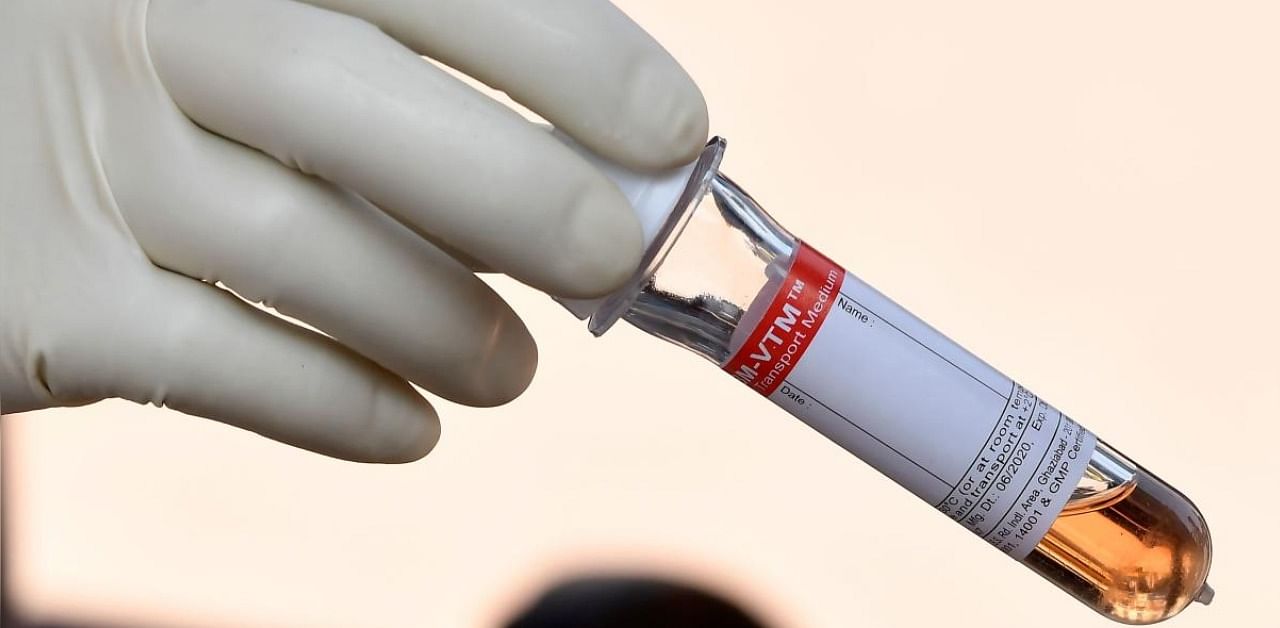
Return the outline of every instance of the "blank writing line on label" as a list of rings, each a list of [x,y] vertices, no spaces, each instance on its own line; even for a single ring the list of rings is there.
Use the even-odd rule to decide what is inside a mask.
[[[892,322],[880,315],[846,293],[842,291],[838,294],[857,306],[863,311],[874,316],[917,344],[953,367],[962,372],[998,396],[1007,399],[1008,397],[995,389],[986,382],[969,372],[918,339],[904,331]]]
[[[887,448],[950,488],[954,489],[955,485],[942,478],[926,467],[917,462],[842,414],[836,411],[792,382],[784,381],[784,385],[799,392],[825,409]]]

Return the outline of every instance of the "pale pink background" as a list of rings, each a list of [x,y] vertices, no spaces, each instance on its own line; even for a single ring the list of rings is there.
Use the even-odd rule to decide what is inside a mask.
[[[724,168],[797,233],[1077,418],[1194,498],[1213,525],[1217,602],[1176,619],[1176,627],[1260,625],[1273,614],[1278,423],[1280,391],[1276,239],[1280,206],[1280,13],[1271,2],[773,2],[649,0],[622,4],[682,61],[707,94],[715,131],[731,140]],[[445,434],[437,450],[421,463],[383,468],[332,461],[206,421],[119,402],[3,419],[7,579],[16,603],[31,618],[157,626],[488,626],[550,578],[587,566],[643,570],[693,579],[728,593],[781,626],[1054,626],[1104,626],[1104,621],[698,359],[623,327],[598,341],[542,295],[498,279],[541,342],[542,368],[527,396],[504,408],[480,412],[441,404]]]

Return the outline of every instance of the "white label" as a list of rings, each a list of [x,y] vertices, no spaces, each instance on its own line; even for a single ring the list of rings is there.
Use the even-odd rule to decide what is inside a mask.
[[[802,244],[790,271],[763,317],[724,369],[1015,559],[1024,558],[1039,542],[1062,510],[1083,473],[1097,441],[1090,432],[811,248]]]

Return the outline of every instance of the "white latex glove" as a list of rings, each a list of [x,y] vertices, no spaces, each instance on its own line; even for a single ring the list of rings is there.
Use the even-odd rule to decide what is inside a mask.
[[[408,461],[424,455],[438,439],[438,418],[409,382],[461,403],[485,407],[510,400],[525,388],[536,365],[536,347],[516,314],[459,260],[502,272],[552,294],[584,298],[608,292],[634,269],[640,252],[640,233],[622,195],[606,178],[540,128],[418,57],[425,54],[505,91],[584,145],[637,169],[670,167],[694,159],[707,131],[706,107],[696,87],[666,52],[608,2],[587,0],[323,0],[321,8],[287,0],[0,0],[0,400],[6,413],[85,403],[116,396],[228,422],[313,451],[360,461]],[[324,331],[324,336],[257,309],[214,283]]]

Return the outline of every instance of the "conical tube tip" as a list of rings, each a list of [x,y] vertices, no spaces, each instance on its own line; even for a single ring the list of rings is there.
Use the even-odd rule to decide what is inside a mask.
[[[1198,595],[1195,600],[1197,602],[1206,605],[1210,604],[1214,597],[1215,593],[1212,587],[1206,582],[1201,588]]]

